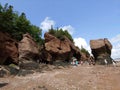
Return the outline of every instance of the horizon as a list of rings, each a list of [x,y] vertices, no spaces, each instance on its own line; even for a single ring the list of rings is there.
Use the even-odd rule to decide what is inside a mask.
[[[9,6],[10,5],[12,5],[14,7],[14,11],[18,11],[20,13],[24,12],[25,13],[28,20],[33,24],[40,27],[42,30],[42,34],[43,34],[51,28],[51,24],[55,28],[59,27],[65,30],[67,29],[69,33],[70,33],[74,40],[76,46],[77,45],[80,49],[81,45],[85,48],[90,52],[89,42],[90,40],[108,38],[108,39],[111,43],[113,45],[112,54],[113,55],[111,55],[113,59],[118,58],[120,58],[120,29],[120,1],[116,0],[98,0],[100,1],[92,0],[70,0],[72,1],[66,0],[51,0],[53,1],[47,0],[43,0],[45,1],[39,0],[35,0],[37,1],[31,0],[30,2],[22,0],[1,0],[1,5],[4,6],[7,2]]]

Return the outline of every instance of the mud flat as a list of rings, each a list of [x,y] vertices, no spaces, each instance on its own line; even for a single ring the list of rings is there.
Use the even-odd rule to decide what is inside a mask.
[[[118,65],[117,67],[111,66],[101,66],[95,65],[97,66],[92,66],[86,65],[82,66],[78,65],[80,66],[74,66],[67,68],[56,69],[49,71],[45,71],[41,73],[36,72],[38,73],[31,74],[24,76],[11,76],[3,78],[0,78],[0,90],[120,90],[120,68]]]

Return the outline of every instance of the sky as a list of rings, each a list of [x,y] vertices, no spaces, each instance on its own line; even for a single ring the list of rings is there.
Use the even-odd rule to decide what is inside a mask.
[[[80,47],[81,47],[81,45],[89,51],[90,51],[89,42],[91,40],[103,38],[108,38],[108,39],[111,43],[113,46],[112,53],[112,57],[113,59],[118,58],[120,58],[120,0],[28,0],[0,0],[0,2],[3,6],[6,3],[13,6],[15,11],[18,11],[20,15],[20,13],[24,12],[29,20],[31,21],[31,23],[42,28],[43,36],[44,34],[44,33],[48,31],[52,24],[56,29],[58,27],[64,29],[64,30],[67,29],[72,36],[76,45]]]

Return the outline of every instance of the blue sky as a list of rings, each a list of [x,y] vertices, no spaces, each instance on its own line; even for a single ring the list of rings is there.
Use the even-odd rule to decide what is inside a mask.
[[[0,0],[0,2],[3,6],[6,2],[7,3],[14,6],[14,10],[18,11],[19,13],[24,12],[29,20],[31,21],[31,23],[41,27],[43,30],[44,28],[43,32],[44,32],[49,28],[51,24],[54,25],[55,28],[58,27],[65,29],[68,29],[71,34],[75,40],[77,46],[83,45],[85,48],[89,49],[89,40],[94,39],[104,38],[108,38],[111,42],[113,45],[113,51],[112,56],[113,58],[117,58],[120,57],[120,53],[119,55],[120,49],[120,0],[29,0],[31,1],[23,0]]]

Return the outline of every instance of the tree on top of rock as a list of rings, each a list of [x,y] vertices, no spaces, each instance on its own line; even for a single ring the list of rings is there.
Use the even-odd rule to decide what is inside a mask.
[[[51,26],[51,30],[50,28],[48,32],[54,36],[61,40],[64,40],[64,36],[66,36],[69,40],[73,42],[73,38],[72,37],[67,30],[59,29],[53,29]]]
[[[25,13],[21,13],[20,15],[15,11],[13,11],[13,6],[10,5],[9,7],[8,4],[5,4],[4,8],[0,3],[0,31],[9,33],[12,37],[13,38],[19,41],[20,40],[22,39],[22,35],[26,33],[29,33],[34,39],[34,40],[40,44],[42,44],[43,41],[41,37],[42,33],[41,34],[42,30],[38,27],[36,26],[31,24],[31,23],[26,17]]]
[[[90,54],[82,45],[80,51],[85,54],[85,55],[89,57],[90,55]]]

